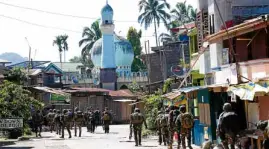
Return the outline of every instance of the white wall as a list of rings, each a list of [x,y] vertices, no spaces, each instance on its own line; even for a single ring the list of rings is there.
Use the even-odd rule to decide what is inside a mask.
[[[210,46],[210,48],[211,68],[213,68],[218,67],[222,65],[222,53],[223,45],[220,41],[219,43],[210,44],[209,48]]]

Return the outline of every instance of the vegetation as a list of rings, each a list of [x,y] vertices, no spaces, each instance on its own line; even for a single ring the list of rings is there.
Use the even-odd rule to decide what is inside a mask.
[[[62,52],[64,52],[68,51],[68,42],[67,44],[68,35],[58,35],[60,36],[56,36],[55,39],[54,41],[53,39],[53,47],[55,44],[58,48],[58,50],[60,57],[60,62],[62,62]]]
[[[133,93],[139,92],[140,91],[140,87],[138,83],[134,81],[133,83],[132,81],[132,83],[128,85],[128,89]]]
[[[81,53],[82,61],[84,65],[86,65],[90,58],[90,52],[95,42],[102,37],[102,33],[99,27],[99,20],[93,22],[90,29],[89,27],[84,27],[82,35],[82,39],[79,42],[79,47],[81,47],[83,46]]]
[[[27,81],[27,77],[25,72],[23,71],[21,70],[23,69],[17,68],[16,67],[11,70],[6,72],[8,73],[4,74],[5,80],[12,82],[15,84],[19,85],[23,85],[25,81],[26,82]]]
[[[163,93],[167,93],[170,88],[171,85],[173,81],[173,79],[169,78],[164,82],[163,89]]]
[[[131,69],[132,72],[136,72],[141,71],[146,69],[146,67],[141,60],[141,59],[137,58],[142,54],[142,49],[141,42],[140,40],[142,35],[142,31],[141,30],[137,31],[135,28],[131,27],[130,27],[127,34],[127,38],[131,44],[133,48],[134,52],[134,60],[132,64]]]
[[[89,68],[93,68],[94,66],[91,60],[92,59],[89,59],[86,61],[83,60],[81,56],[75,56],[69,60],[69,62],[76,63],[83,63],[84,65],[85,66]]]
[[[168,28],[168,20],[170,20],[171,15],[164,10],[169,9],[170,9],[170,5],[165,1],[167,0],[140,0],[138,6],[139,4],[139,10],[141,13],[138,18],[138,22],[141,24],[144,24],[146,30],[153,22],[154,26],[155,32],[156,45],[158,45],[158,38],[157,31],[157,27],[159,27],[161,22],[163,22],[166,27]]]

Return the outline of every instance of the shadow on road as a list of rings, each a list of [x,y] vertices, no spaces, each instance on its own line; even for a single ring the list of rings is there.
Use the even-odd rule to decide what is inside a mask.
[[[1,149],[32,149],[34,147],[1,147]]]

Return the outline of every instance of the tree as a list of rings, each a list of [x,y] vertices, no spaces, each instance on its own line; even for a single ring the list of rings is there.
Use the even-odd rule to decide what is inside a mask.
[[[172,12],[172,17],[178,22],[178,26],[181,26],[196,20],[196,14],[197,10],[192,7],[194,6],[188,5],[186,4],[186,0],[185,2],[179,2],[177,3],[175,8],[173,10],[172,8],[171,14]]]
[[[66,52],[67,52],[69,48],[68,47],[67,38],[68,40],[68,35],[61,35],[61,38],[62,42],[61,40],[62,43],[64,55],[64,63],[66,60]]]
[[[69,62],[76,63],[83,63],[84,65],[85,66],[89,68],[93,68],[94,66],[91,60],[92,59],[89,59],[85,61],[83,60],[81,56],[75,56],[69,60]]]
[[[25,72],[26,71],[24,71],[20,68],[16,67],[15,66],[12,70],[8,71],[4,74],[5,80],[12,82],[15,84],[19,85],[23,85],[25,81],[26,82],[27,80],[27,76]]]
[[[133,72],[137,72],[143,70],[147,69],[146,68],[146,67],[143,63],[143,62],[137,57],[141,55],[142,49],[140,40],[142,35],[142,31],[137,31],[135,28],[131,27],[130,27],[127,34],[127,38],[131,44],[133,48],[134,52],[134,60],[131,67],[131,71]]]
[[[60,63],[62,63],[62,55],[63,49],[62,40],[62,36],[56,36],[55,40],[53,40],[53,47],[55,44],[58,48],[58,50],[60,58]]]
[[[99,27],[99,20],[96,21],[91,24],[91,28],[87,27],[84,27],[82,35],[83,40],[82,38],[79,42],[79,47],[80,47],[84,45],[83,49],[82,47],[81,56],[83,61],[83,65],[84,63],[85,65],[90,57],[90,51],[92,48],[95,42],[102,37],[102,33]]]
[[[167,19],[168,20],[170,20],[170,14],[165,11],[165,9],[170,9],[170,5],[165,1],[167,0],[140,0],[138,6],[139,4],[139,11],[143,13],[139,14],[138,21],[140,24],[144,24],[146,30],[153,22],[155,31],[156,46],[160,45],[158,43],[157,27],[159,27],[161,22],[162,21],[168,29]],[[163,2],[160,2],[161,1]]]
[[[81,57],[75,56],[69,60],[70,62],[75,63],[80,63],[82,61]]]

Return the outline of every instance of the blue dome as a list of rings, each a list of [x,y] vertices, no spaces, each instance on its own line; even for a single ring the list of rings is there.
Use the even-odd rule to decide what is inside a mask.
[[[102,8],[101,12],[102,14],[108,12],[112,12],[113,14],[113,10],[112,7],[108,4],[107,4]]]
[[[114,34],[115,52],[115,61],[117,68],[128,68],[130,69],[134,58],[134,54],[132,46],[130,42],[122,37],[120,37]],[[91,57],[92,61],[95,66],[96,67],[100,67],[101,65],[102,44],[102,38],[98,40],[97,40],[93,46],[91,52]]]

